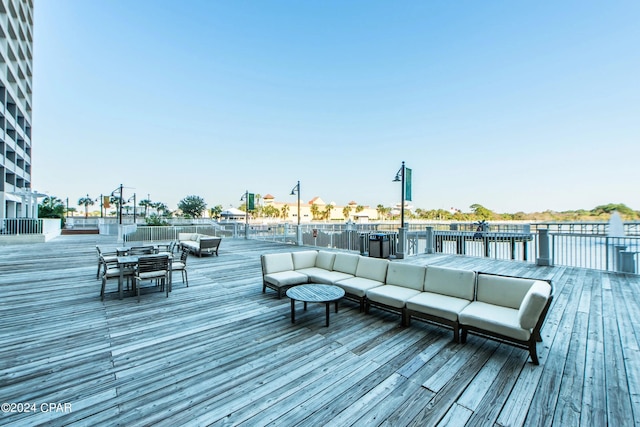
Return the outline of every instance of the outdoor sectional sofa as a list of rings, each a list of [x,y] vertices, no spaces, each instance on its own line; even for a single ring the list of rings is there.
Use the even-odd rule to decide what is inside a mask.
[[[333,284],[344,289],[346,298],[358,301],[361,311],[370,312],[371,306],[400,313],[402,326],[408,326],[414,317],[451,328],[455,342],[466,342],[468,333],[479,335],[527,349],[534,364],[538,364],[536,345],[541,339],[540,331],[553,297],[551,282],[541,280],[503,276],[473,271],[435,266],[422,266],[401,262],[391,262],[385,259],[365,257],[356,254],[309,250],[294,252],[267,254],[262,255],[263,293],[269,288],[277,291],[279,299],[287,288],[300,284],[311,283]]]
[[[221,237],[215,237],[197,233],[178,233],[179,247],[186,249],[190,252],[201,257],[203,253],[218,255],[218,251],[221,241]]]

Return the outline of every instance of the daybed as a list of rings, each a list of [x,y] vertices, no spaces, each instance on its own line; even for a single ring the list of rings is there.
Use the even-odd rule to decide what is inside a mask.
[[[201,257],[203,253],[218,255],[219,246],[221,242],[221,238],[195,233],[179,233],[178,238],[180,247],[188,250],[192,253]]]
[[[501,276],[465,270],[432,266],[421,266],[345,253],[309,250],[305,251],[269,254],[262,255],[263,293],[269,288],[277,291],[279,299],[287,288],[303,283],[322,283],[338,285],[345,290],[345,297],[359,302],[360,309],[368,313],[372,306],[401,313],[401,325],[409,325],[413,317],[452,328],[454,341],[466,341],[468,332],[501,341],[505,341],[528,350],[533,364],[538,364],[536,342],[541,340],[540,331],[553,297],[550,282],[531,279]]]

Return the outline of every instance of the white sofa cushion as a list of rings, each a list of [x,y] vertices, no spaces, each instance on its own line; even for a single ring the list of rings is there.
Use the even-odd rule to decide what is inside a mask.
[[[459,323],[463,325],[468,325],[516,339],[526,341],[530,338],[532,332],[528,329],[523,329],[520,325],[518,318],[519,314],[517,309],[475,301],[466,306],[459,315]]]
[[[355,254],[343,253],[336,253],[333,265],[333,270],[336,271],[349,274],[355,276],[360,256]]]
[[[268,274],[293,270],[293,263],[291,253],[276,253],[272,254],[266,254],[262,256],[262,261],[264,273],[265,275]]]
[[[316,259],[318,251],[312,250],[307,251],[293,252],[292,251],[293,267],[296,271],[301,269],[315,267]]]
[[[364,257],[360,256],[355,276],[380,282],[385,282],[389,261],[385,259]]]
[[[440,294],[463,299],[470,301],[474,300],[476,275],[474,271],[456,269],[434,266],[427,266],[424,285],[424,291]]]
[[[354,277],[349,274],[336,271],[329,271],[316,267],[307,269],[297,270],[299,272],[307,275],[310,283],[333,284],[338,281]]]
[[[389,264],[387,271],[387,276],[385,282],[386,285],[393,285],[412,289],[418,291],[422,291],[423,289],[425,277],[425,267],[411,264],[393,262]]]
[[[518,318],[520,326],[525,329],[531,329],[535,327],[546,304],[550,296],[551,288],[547,282],[541,281],[535,281],[530,288],[523,300],[518,312]]]
[[[518,278],[508,277],[479,273],[477,280],[477,293],[476,300],[482,302],[499,306],[512,308],[518,310],[525,296],[533,284],[533,279]]]
[[[192,241],[197,233],[179,233],[178,236],[178,240],[182,242],[185,241]]]
[[[333,266],[335,257],[334,253],[323,251],[319,251],[316,258],[316,262],[315,267],[321,268],[329,271],[333,270]]]
[[[384,285],[384,283],[379,281],[364,278],[360,277],[354,277],[335,282],[334,284],[343,288],[346,293],[359,297],[364,297],[367,290]]]
[[[446,319],[452,321],[457,321],[458,315],[471,301],[438,293],[426,292],[421,293],[407,300],[406,305],[407,309],[426,314]]]
[[[264,277],[265,282],[275,285],[279,287],[286,286],[290,286],[299,284],[303,284],[308,282],[308,278],[306,275],[299,273],[295,271],[284,271],[280,272],[266,274]]]
[[[366,291],[366,297],[371,301],[376,302],[400,309],[404,308],[406,301],[420,293],[420,291],[402,286],[392,285],[385,285],[373,288]]]

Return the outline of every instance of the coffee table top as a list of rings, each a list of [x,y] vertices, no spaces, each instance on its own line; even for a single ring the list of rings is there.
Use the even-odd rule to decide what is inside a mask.
[[[308,302],[326,302],[335,301],[341,298],[345,295],[345,291],[338,286],[323,284],[315,284],[310,284],[299,285],[291,287],[287,290],[286,295],[293,300]]]

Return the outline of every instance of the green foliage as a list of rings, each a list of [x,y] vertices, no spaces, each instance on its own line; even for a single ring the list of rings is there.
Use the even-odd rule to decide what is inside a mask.
[[[38,218],[61,218],[61,227],[64,227],[65,223],[65,206],[62,200],[56,197],[50,196],[44,199],[38,206]]]
[[[628,216],[636,214],[632,209],[621,203],[616,204],[610,203],[611,204],[597,206],[590,212],[596,215],[600,215],[604,213],[609,214],[614,213],[612,212],[617,211],[623,216]]]
[[[271,205],[267,205],[262,208],[262,214],[267,217],[270,218],[276,218],[280,216],[280,211],[275,207]]]
[[[178,204],[178,208],[182,211],[185,217],[197,218],[201,217],[206,208],[206,204],[203,198],[194,195],[190,195],[181,200]]]
[[[491,219],[494,217],[494,213],[490,210],[479,204],[473,204],[469,207],[477,218],[486,220]]]
[[[221,214],[221,213],[223,210],[223,206],[221,205],[217,205],[209,209],[209,213],[210,217],[216,219],[220,218]]]
[[[162,217],[156,214],[152,214],[145,218],[145,220],[146,224],[152,226],[169,226],[170,224]]]

